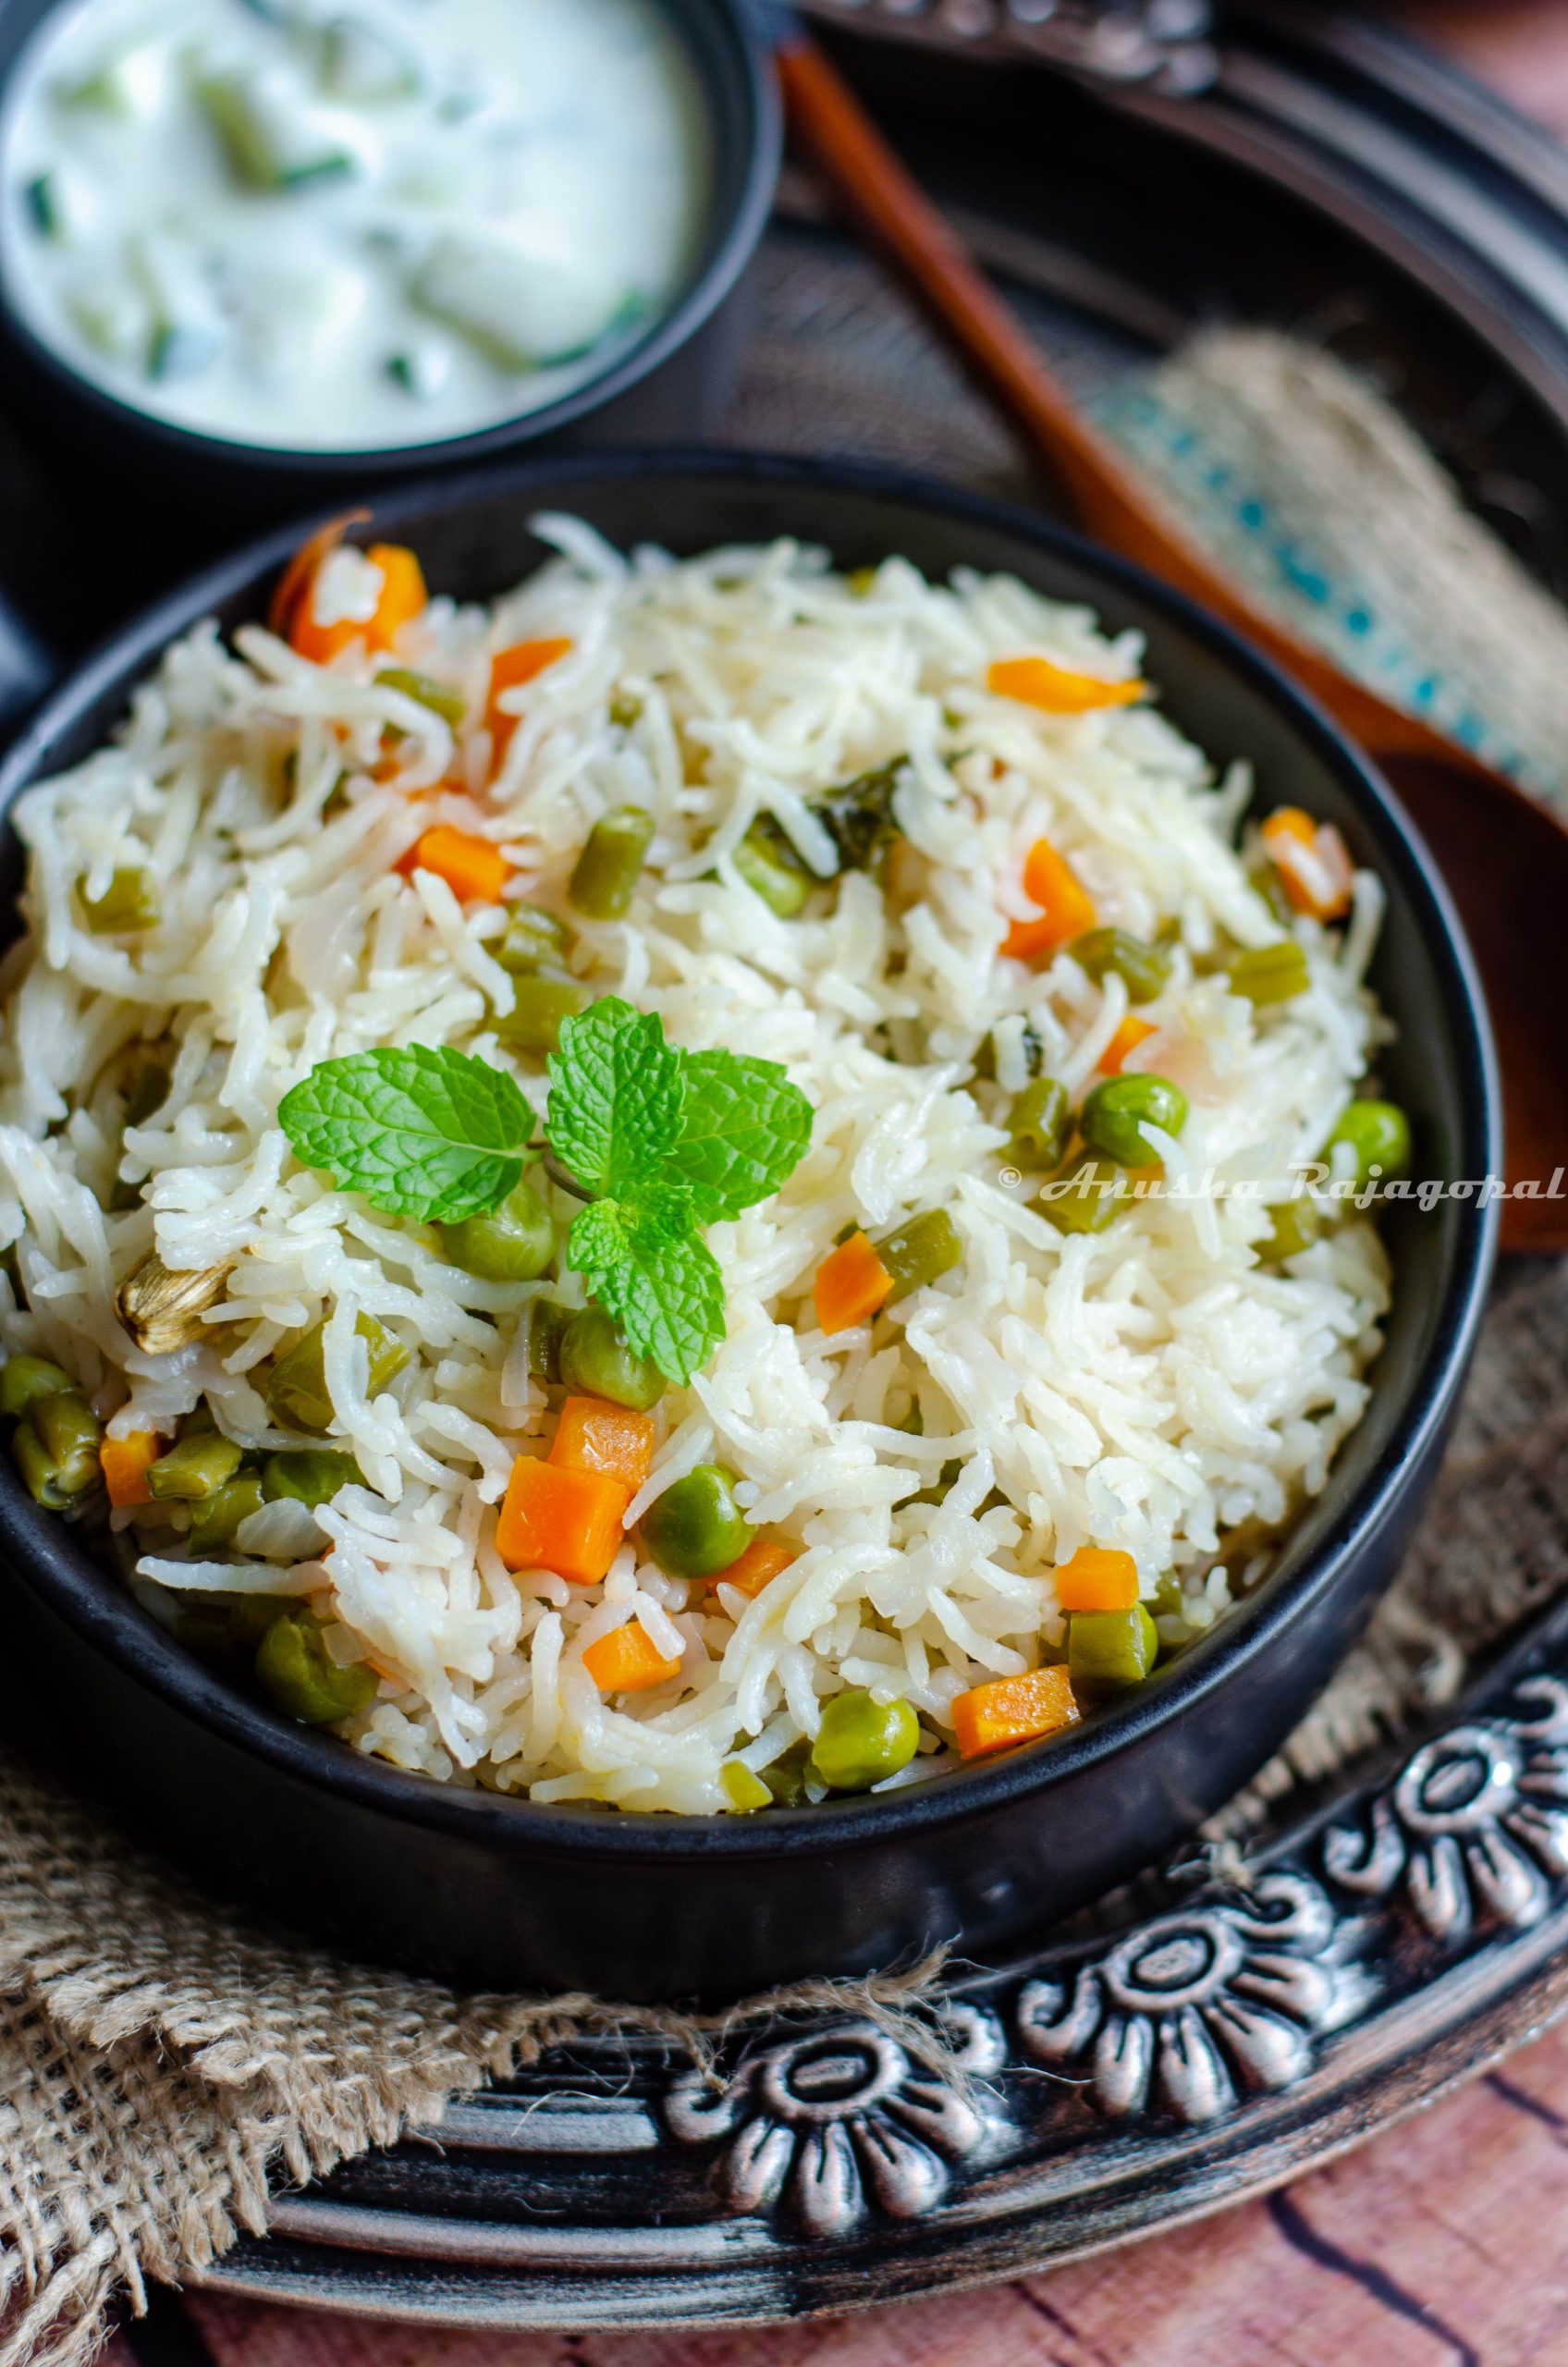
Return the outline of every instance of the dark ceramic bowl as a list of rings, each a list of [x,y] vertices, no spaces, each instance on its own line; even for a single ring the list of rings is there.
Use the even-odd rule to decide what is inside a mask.
[[[87,477],[92,503],[138,511],[148,504],[165,533],[171,517],[162,495],[173,485],[187,511],[206,503],[220,521],[249,520],[246,531],[326,498],[336,487],[365,488],[548,442],[687,439],[704,431],[728,396],[746,327],[744,275],[766,226],[777,178],[781,141],[780,107],[770,60],[748,0],[655,0],[694,67],[709,139],[711,187],[704,229],[680,295],[631,346],[618,346],[606,366],[545,406],[467,434],[409,447],[323,452],[261,446],[200,433],[152,416],[85,378],[43,342],[12,306],[0,278],[0,365],[10,403],[23,413],[43,457],[67,477]],[[0,95],[24,44],[58,0],[7,0],[0,12]],[[221,522],[206,548],[224,546]]]
[[[1398,1562],[1428,1484],[1471,1351],[1492,1257],[1494,1215],[1472,1197],[1398,1209],[1389,1228],[1396,1292],[1369,1409],[1270,1576],[1217,1631],[1128,1699],[1059,1739],[882,1798],[715,1821],[536,1805],[407,1776],[280,1719],[218,1681],[146,1618],[60,1521],[37,1510],[0,1465],[0,1548],[12,1564],[3,1668],[24,1677],[18,1705],[147,1830],[209,1873],[356,1949],[482,1985],[584,1985],[624,1997],[719,1996],[807,1974],[863,1970],[943,1939],[980,1951],[1023,1923],[1046,1924],[1156,1860],[1273,1753],[1331,1672]],[[1343,739],[1264,662],[1174,593],[1039,520],[872,472],[747,459],[663,458],[536,463],[402,493],[379,507],[375,529],[413,542],[434,589],[484,599],[513,584],[545,557],[528,527],[537,507],[576,509],[621,545],[652,538],[680,551],[787,533],[825,544],[846,568],[900,551],[938,577],[957,563],[1014,571],[1051,595],[1095,605],[1112,630],[1142,629],[1165,709],[1217,759],[1252,758],[1262,797],[1331,817],[1387,886],[1389,911],[1372,979],[1400,1034],[1384,1064],[1390,1088],[1414,1115],[1420,1177],[1480,1178],[1500,1166],[1496,1085],[1478,987],[1450,902],[1405,818]],[[260,543],[149,612],[56,692],[0,770],[0,803],[96,746],[166,642],[207,613],[230,627],[258,612],[295,532]]]

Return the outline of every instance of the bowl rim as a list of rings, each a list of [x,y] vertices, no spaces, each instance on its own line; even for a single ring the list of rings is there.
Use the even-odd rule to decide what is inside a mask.
[[[1439,1438],[1482,1318],[1500,1211],[1477,1199],[1464,1202],[1452,1274],[1426,1350],[1386,1445],[1333,1522],[1294,1568],[1273,1576],[1154,1682],[1063,1735],[899,1789],[753,1817],[608,1810],[598,1803],[550,1803],[442,1782],[358,1753],[333,1737],[284,1720],[213,1674],[151,1619],[58,1517],[35,1506],[0,1457],[0,1552],[84,1637],[178,1710],[310,1788],[323,1786],[370,1812],[463,1836],[504,1837],[522,1856],[574,1856],[596,1861],[675,1858],[758,1862],[815,1848],[826,1856],[876,1847],[923,1830],[988,1817],[1135,1747],[1157,1728],[1200,1715],[1211,1695],[1267,1652],[1301,1606],[1328,1587],[1344,1558],[1392,1517],[1407,1472]],[[1453,1043],[1463,1118],[1452,1153],[1456,1174],[1496,1173],[1501,1143],[1500,1085],[1486,1005],[1459,917],[1429,854],[1395,795],[1321,708],[1227,625],[1133,563],[1041,515],[880,466],[748,452],[663,449],[535,458],[434,479],[375,497],[375,531],[417,526],[421,517],[531,489],[558,507],[576,482],[635,481],[652,475],[853,494],[1015,535],[1153,608],[1269,703],[1369,818],[1439,977],[1444,1024]],[[142,611],[67,674],[0,761],[0,831],[55,733],[101,698],[131,690],[171,641],[202,617],[263,583],[321,521],[312,517],[252,539]]]
[[[257,443],[201,429],[152,413],[77,369],[38,333],[14,300],[5,272],[0,269],[0,325],[34,367],[129,438],[141,434],[163,448],[165,457],[269,477],[342,479],[362,474],[396,480],[472,464],[568,429],[626,395],[699,334],[731,293],[759,245],[771,211],[783,148],[782,104],[758,14],[742,0],[647,0],[674,30],[699,84],[708,135],[716,148],[722,132],[720,73],[687,19],[694,8],[710,16],[712,39],[729,43],[746,109],[734,202],[726,210],[717,182],[709,194],[701,234],[678,300],[625,344],[602,372],[589,374],[549,403],[457,435],[404,445],[316,448]]]

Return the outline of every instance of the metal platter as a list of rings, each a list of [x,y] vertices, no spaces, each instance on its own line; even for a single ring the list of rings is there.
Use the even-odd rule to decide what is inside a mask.
[[[1439,1730],[1306,1803],[1298,1794],[1261,1839],[1245,1892],[1170,1874],[1081,1924],[954,1975],[937,2006],[950,2061],[936,2070],[907,2042],[831,2011],[754,2032],[709,2086],[654,2044],[574,2046],[508,2087],[459,2100],[439,2128],[274,2201],[269,2237],[245,2239],[201,2281],[253,2298],[468,2326],[746,2324],[851,2307],[1046,2265],[1244,2198],[1314,2165],[1436,2095],[1568,2006],[1568,1606],[1540,1617]],[[1345,16],[1247,0],[1227,10],[1202,71],[1091,85],[1019,64],[1032,36],[999,3],[820,0],[839,51],[903,150],[1001,276],[1057,362],[1087,395],[1209,319],[1262,320],[1316,334],[1377,372],[1490,521],[1548,583],[1568,582],[1568,166],[1560,151],[1433,60]],[[790,185],[762,263],[758,327],[726,440],[888,459],[1011,493],[1035,491],[1006,435],[804,188]]]

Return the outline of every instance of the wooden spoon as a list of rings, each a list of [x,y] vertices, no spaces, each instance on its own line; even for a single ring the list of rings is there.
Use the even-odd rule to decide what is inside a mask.
[[[776,51],[790,129],[851,218],[894,263],[963,362],[1051,471],[1085,529],[1230,622],[1317,698],[1385,771],[1429,844],[1463,916],[1487,993],[1502,1071],[1508,1180],[1537,1178],[1543,1192],[1568,1163],[1568,1000],[1556,992],[1544,960],[1568,907],[1568,831],[1510,780],[1437,730],[1384,701],[1259,608],[1211,567],[1060,389],[1021,325],[894,153],[832,64],[797,25],[789,27]],[[1513,1251],[1568,1249],[1568,1199],[1510,1199],[1501,1204],[1501,1245]]]

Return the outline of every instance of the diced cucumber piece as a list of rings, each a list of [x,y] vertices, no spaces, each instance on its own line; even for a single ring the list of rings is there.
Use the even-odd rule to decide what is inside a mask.
[[[34,227],[44,237],[55,240],[67,240],[82,227],[82,211],[78,186],[60,166],[52,166],[38,174],[25,185],[23,195],[27,213]]]
[[[77,82],[63,87],[56,95],[68,106],[89,108],[127,120],[147,115],[157,103],[162,85],[165,57],[153,43],[136,43],[106,60]]]
[[[415,306],[449,325],[501,368],[515,371],[538,369],[573,360],[591,350],[609,330],[623,300],[621,292],[563,263],[531,252],[520,246],[454,235],[440,239],[409,291]]]
[[[227,290],[244,341],[247,359],[260,379],[277,383],[288,379],[312,356],[337,339],[360,313],[367,291],[363,276],[320,252],[301,252],[296,257],[266,259],[251,256]]]
[[[388,374],[414,399],[425,401],[439,394],[450,375],[453,357],[449,347],[439,339],[420,339],[408,348],[389,356],[386,364]]]
[[[337,125],[301,103],[293,90],[274,74],[248,75],[233,72],[202,75],[196,82],[196,93],[220,138],[235,174],[256,190],[291,192],[329,179],[351,177],[360,170],[360,159]]]
[[[209,366],[221,349],[227,331],[198,254],[187,239],[173,232],[149,233],[132,242],[133,270],[148,300],[151,320],[146,359],[147,374],[159,381],[193,376]]]
[[[323,27],[322,85],[330,94],[353,105],[385,104],[420,92],[424,85],[423,68],[418,56],[384,30],[359,18],[345,16],[331,19]]]

